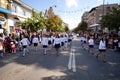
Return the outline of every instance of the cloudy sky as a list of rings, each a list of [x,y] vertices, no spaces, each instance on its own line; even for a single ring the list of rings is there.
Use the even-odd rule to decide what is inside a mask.
[[[86,11],[88,11],[93,7],[98,6],[103,4],[103,0],[22,0],[23,2],[38,10],[39,11],[43,11],[43,12],[50,7],[53,7],[53,9],[55,13],[56,14],[65,22],[69,24],[69,28],[72,29],[76,27],[81,20],[81,18],[82,14]],[[105,4],[109,4],[116,3],[120,4],[120,0],[104,0],[105,2]],[[56,4],[56,8],[55,6]]]

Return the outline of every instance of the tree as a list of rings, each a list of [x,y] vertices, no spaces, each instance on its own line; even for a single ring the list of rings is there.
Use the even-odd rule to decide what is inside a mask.
[[[110,30],[114,29],[118,30],[118,29],[120,26],[120,8],[115,8],[113,7],[111,11],[102,17],[101,21],[100,21],[102,28],[105,28],[106,27]]]
[[[65,32],[66,32],[70,31],[68,26],[65,26]]]
[[[34,31],[36,31],[40,29],[43,29],[45,25],[45,20],[43,14],[42,16],[42,12],[40,12],[38,13],[33,10],[32,13],[32,17],[31,18],[27,18],[25,22],[19,25],[22,25],[22,29],[23,28],[27,30],[29,30],[33,32]]]
[[[87,23],[83,21],[79,23],[77,27],[72,31],[75,32],[83,31],[83,32],[87,30]]]
[[[47,31],[64,31],[64,29],[62,25],[63,22],[59,16],[54,14],[52,7],[47,11],[46,12],[45,16],[47,17],[45,27],[46,25]]]

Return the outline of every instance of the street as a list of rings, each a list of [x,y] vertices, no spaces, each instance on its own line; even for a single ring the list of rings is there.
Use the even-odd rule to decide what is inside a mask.
[[[96,59],[96,56],[94,55],[89,54],[88,51],[81,48],[79,42],[80,42],[78,38],[75,38],[73,41],[71,46],[68,46],[68,48],[62,51],[61,49],[60,51],[60,55],[58,56],[56,56],[55,51],[55,49],[53,48],[47,51],[47,55],[45,55],[43,54],[43,50],[41,47],[41,45],[39,45],[39,48],[37,52],[34,51],[33,46],[30,47],[30,54],[24,57],[23,58],[21,52],[17,52],[16,54],[6,55],[2,60],[0,57],[0,80],[120,80],[120,75],[119,77],[120,71],[120,52],[118,52],[107,50],[107,61],[108,62],[104,63],[101,61],[101,57],[98,58],[100,59]],[[95,55],[98,51],[97,50],[98,46],[99,45],[96,45],[94,51]]]

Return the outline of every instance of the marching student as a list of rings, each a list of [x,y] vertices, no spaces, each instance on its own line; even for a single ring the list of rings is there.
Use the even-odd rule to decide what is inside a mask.
[[[106,38],[107,37],[103,36],[99,44],[99,53],[97,53],[96,58],[98,58],[98,55],[101,54],[102,56],[102,61],[105,62],[106,62],[105,57],[106,59]]]
[[[59,49],[61,46],[61,41],[59,35],[56,35],[53,45],[54,45],[56,51],[56,55],[59,56]]]
[[[42,39],[42,42],[41,43],[44,49],[44,54],[45,56],[47,51],[48,45],[48,38],[46,34],[45,33]]]
[[[68,43],[71,47],[72,39],[73,41],[73,36],[71,35],[69,35],[68,38]]]
[[[28,37],[27,39],[25,35],[24,35],[22,40],[21,41],[21,42],[23,46],[23,53],[22,55],[23,57],[27,54],[25,53],[29,53],[28,47],[30,44],[30,40],[29,42]]]
[[[38,36],[36,35],[34,35],[32,42],[34,45],[35,51],[37,51],[37,47],[39,42]]]
[[[95,54],[93,52],[94,44],[94,40],[92,35],[88,41],[89,48],[88,50],[91,54]]]
[[[61,49],[64,50],[65,46],[64,48],[65,41],[65,39],[62,34],[60,38],[61,42]]]
[[[52,45],[52,41],[53,41],[51,37],[51,35],[49,35],[48,40],[48,44],[50,49]]]
[[[67,35],[64,36],[65,40],[65,44],[64,45],[66,49],[67,47],[68,39]]]

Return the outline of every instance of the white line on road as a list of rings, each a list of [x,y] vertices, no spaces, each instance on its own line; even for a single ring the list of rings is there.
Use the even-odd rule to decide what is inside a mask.
[[[68,65],[68,69],[72,69],[73,72],[76,72],[76,68],[75,55],[75,49],[71,49],[69,60]]]

